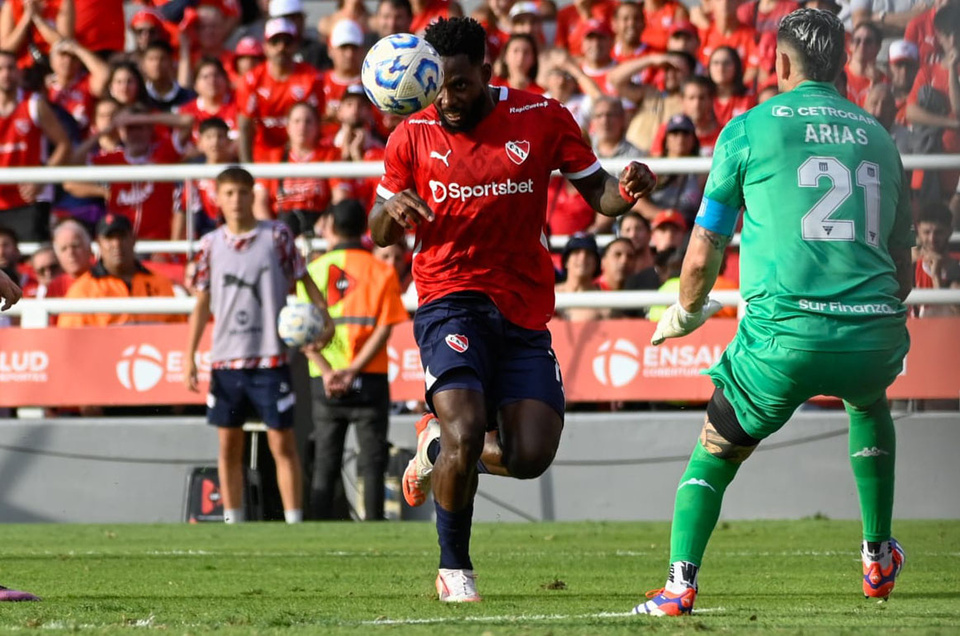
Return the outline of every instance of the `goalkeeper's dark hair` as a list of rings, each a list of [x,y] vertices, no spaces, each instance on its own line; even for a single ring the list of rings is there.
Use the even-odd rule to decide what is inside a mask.
[[[831,83],[835,81],[844,64],[845,31],[842,22],[831,12],[815,9],[803,8],[790,13],[782,19],[778,29],[777,41],[785,44],[794,51],[803,76],[810,80]]]
[[[481,65],[485,57],[486,43],[486,33],[481,24],[472,18],[464,17],[447,18],[441,18],[427,27],[424,38],[443,57],[452,57],[465,54],[472,65]]]

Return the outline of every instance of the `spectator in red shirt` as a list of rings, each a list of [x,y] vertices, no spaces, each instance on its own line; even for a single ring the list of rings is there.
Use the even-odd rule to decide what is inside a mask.
[[[612,36],[611,22],[617,3],[612,0],[576,0],[557,12],[557,28],[555,46],[566,49],[574,56],[579,56],[583,53],[582,44],[590,29],[596,29],[592,22],[597,21],[603,24]]]
[[[74,0],[75,10],[75,39],[83,46],[99,55],[103,59],[107,59],[111,54],[123,52],[125,45],[125,22],[123,0]]]
[[[912,126],[918,141],[918,152],[929,154],[942,153],[956,154],[960,151],[960,107],[960,52],[960,4],[952,3],[941,8],[934,17],[934,26],[939,45],[944,52],[942,59],[934,66],[921,66],[907,101],[907,120]],[[922,199],[932,201],[943,201],[953,190],[958,178],[957,171],[949,170],[934,172],[916,170],[912,174],[912,188],[919,191]]]
[[[675,210],[681,213],[688,225],[692,225],[701,203],[704,181],[701,176],[693,173],[681,173],[675,174],[661,175],[653,191],[648,196],[638,202],[634,208],[651,221],[664,210]],[[699,153],[699,142],[697,138],[695,125],[687,115],[677,114],[672,117],[667,124],[662,146],[658,149],[661,155],[669,158],[696,157]]]
[[[360,84],[360,73],[363,56],[364,33],[360,25],[352,20],[343,19],[336,23],[330,36],[328,52],[333,62],[333,68],[325,72],[322,79],[325,109],[323,116],[325,132],[331,133],[337,129],[336,115],[340,100],[349,86]]]
[[[384,145],[377,137],[372,129],[371,105],[360,84],[349,87],[342,99],[338,111],[339,130],[333,138],[325,140],[340,152],[336,159],[343,161],[363,161],[382,160],[384,153]],[[354,198],[371,207],[375,201],[375,192],[380,179],[375,177],[366,179],[331,179],[332,203],[336,204],[345,198]]]
[[[689,12],[684,4],[675,0],[645,0],[642,4],[645,21],[645,25],[641,40],[655,50],[660,51],[668,50],[668,39],[673,36],[676,26],[681,23],[688,23]]]
[[[695,11],[692,18],[700,29],[700,61],[705,65],[716,48],[726,45],[736,49],[745,65],[744,82],[750,87],[758,78],[762,83],[766,78],[766,73],[758,77],[760,60],[758,54],[756,42],[756,32],[753,27],[742,23],[738,20],[736,10],[737,0],[709,0],[709,15]]]
[[[927,203],[920,208],[916,221],[917,247],[913,249],[912,257],[915,264],[915,287],[922,289],[960,289],[960,263],[950,255],[949,245],[952,226],[951,212],[941,201]],[[946,306],[925,306],[916,307],[918,317],[951,316],[960,314],[960,305]]]
[[[147,96],[143,77],[136,63],[129,60],[120,60],[111,64],[110,71],[106,87],[107,95],[115,100],[122,106],[128,106],[137,103],[146,104]]]
[[[331,187],[329,179],[321,178],[292,177],[281,179],[268,180],[266,188],[259,184],[255,190],[254,212],[259,219],[277,219],[287,224],[295,236],[303,235],[314,236],[315,228],[321,216],[327,209],[331,201]],[[287,119],[288,144],[278,161],[293,163],[302,163],[337,160],[341,158],[339,150],[321,142],[319,116],[314,106],[301,102],[292,108]]]
[[[847,98],[851,101],[862,107],[865,102],[869,88],[875,83],[886,82],[887,78],[879,69],[877,65],[877,57],[880,51],[882,40],[882,34],[877,26],[869,22],[864,22],[857,25],[853,32],[851,55],[845,69],[847,80]]]
[[[681,112],[693,122],[701,156],[712,156],[714,147],[722,127],[717,119],[714,109],[714,100],[716,96],[716,87],[710,79],[699,75],[695,75],[685,80],[681,88]],[[651,148],[651,155],[656,156],[661,156],[668,122],[659,129]]]
[[[18,56],[18,65],[22,68],[34,65],[40,59],[34,57],[34,50],[38,56],[48,56],[52,44],[62,38],[74,38],[74,7],[73,0],[47,0],[40,2],[36,0],[6,0],[0,8],[0,43],[4,50],[11,52]]]
[[[495,72],[490,83],[494,85],[505,86],[538,94],[543,94],[545,89],[536,82],[539,67],[537,46],[534,37],[528,34],[511,34],[502,48],[500,56],[494,66]]]
[[[464,15],[461,5],[455,0],[411,0],[411,6],[413,10],[413,18],[410,28],[411,33],[422,35],[426,27],[441,17],[445,18],[460,17]]]
[[[716,96],[714,100],[714,111],[720,126],[724,126],[733,118],[745,112],[756,105],[756,98],[748,93],[747,88],[744,83],[742,62],[736,50],[727,46],[723,46],[716,49],[710,57],[708,68],[709,76],[716,88]]]
[[[187,215],[187,223],[193,222],[194,236],[200,237],[223,224],[223,217],[216,199],[216,179],[205,178],[186,180],[183,190],[183,208]],[[199,127],[196,144],[206,163],[217,165],[227,163],[235,159],[235,148],[229,137],[230,130],[226,122],[216,116],[203,120]],[[190,280],[187,275],[184,280]]]
[[[382,38],[394,34],[411,32],[411,25],[413,17],[413,10],[408,0],[379,0],[376,12],[370,24],[372,28],[366,35],[365,42],[366,48],[370,47]]]
[[[53,110],[40,94],[27,92],[20,88],[21,75],[15,54],[0,50],[0,144],[0,168],[35,166],[55,166],[67,164],[70,159],[70,140]],[[50,234],[50,211],[49,194],[45,197],[43,184],[23,183],[0,186],[0,225],[13,230],[18,238],[25,241],[48,241]],[[45,158],[48,141],[52,145],[53,151]]]
[[[629,239],[634,248],[634,271],[630,274],[634,275],[654,268],[654,260],[652,251],[650,247],[651,231],[650,222],[637,211],[631,210],[620,218],[617,236]],[[646,287],[656,289],[659,285],[659,279],[654,273],[654,281]],[[636,289],[642,287],[630,287]]]
[[[103,93],[109,74],[109,66],[95,54],[73,40],[63,39],[52,47],[50,59],[51,74],[46,77],[46,93],[49,101],[62,107],[77,123],[81,133],[86,133],[93,115],[95,96]]]
[[[596,281],[601,272],[599,250],[594,235],[585,233],[577,233],[570,238],[564,248],[561,259],[563,280],[555,286],[556,292],[572,292],[599,291],[600,287]],[[556,311],[558,317],[573,322],[584,322],[605,318],[607,310],[595,308],[570,308]]]
[[[63,221],[54,228],[52,240],[53,249],[62,272],[49,283],[46,294],[47,297],[65,297],[68,289],[74,281],[90,270],[94,261],[91,246],[91,238],[89,233],[82,224],[72,219],[68,219]]]
[[[626,280],[634,272],[635,250],[632,242],[625,237],[614,239],[604,248],[601,259],[602,274],[597,280],[600,289],[604,291],[617,291],[625,289]],[[618,317],[612,314],[608,317]]]
[[[175,108],[195,99],[196,95],[193,91],[180,85],[176,80],[176,72],[174,64],[173,48],[166,41],[154,41],[148,45],[141,59],[141,70],[144,80],[147,99],[147,103],[151,108],[169,113]]]
[[[30,258],[30,267],[34,274],[34,280],[24,290],[24,297],[44,298],[50,296],[49,290],[52,283],[62,272],[52,246],[48,244],[42,244]]]
[[[540,49],[546,47],[546,38],[543,29],[543,17],[536,2],[529,0],[520,0],[512,4],[509,13],[509,34],[527,34],[533,36]]]
[[[776,45],[777,33],[781,19],[790,13],[798,9],[800,5],[792,0],[750,0],[739,5],[737,9],[737,18],[742,23],[755,29],[760,67],[768,76],[775,75]]]
[[[293,61],[293,48],[295,43],[296,27],[292,22],[284,18],[272,18],[265,25],[266,42],[265,49],[267,62],[248,73],[237,96],[240,112],[238,118],[240,159],[245,162],[274,160],[287,142],[285,118],[291,107],[298,102],[305,101],[322,111],[324,99],[321,77],[313,66]]]
[[[582,129],[586,130],[589,123],[589,112],[592,103],[604,94],[594,80],[587,75],[567,51],[560,49],[552,49],[543,56],[540,73],[545,77],[544,83],[545,95],[560,102],[571,114]]]
[[[917,47],[914,43],[907,40],[896,40],[889,46],[889,75],[896,106],[896,123],[903,125],[907,123],[906,116],[907,100],[912,89],[919,70],[919,52]]]
[[[613,59],[619,63],[629,60],[638,58],[653,52],[653,48],[641,40],[641,36],[645,27],[645,20],[642,5],[635,2],[622,2],[617,6],[612,19],[612,26],[615,37],[612,53]]]
[[[245,76],[265,61],[264,49],[261,43],[253,37],[248,36],[240,39],[236,46],[232,60],[232,66],[227,68],[232,85],[238,86]]]
[[[237,123],[238,111],[236,101],[229,92],[228,77],[222,63],[217,58],[204,58],[197,67],[194,87],[198,97],[174,109],[176,113],[193,117],[193,128],[192,139],[196,145],[199,135],[199,127],[203,121],[215,117],[225,122],[230,131],[230,140],[236,140],[238,136]]]
[[[107,212],[127,217],[132,225],[136,239],[175,240],[184,237],[185,221],[178,205],[176,215],[173,210],[178,202],[175,193],[178,187],[173,182],[112,182],[106,188]],[[123,147],[115,152],[93,157],[91,161],[92,165],[146,165],[179,163],[184,153],[182,140],[189,136],[189,124],[177,135],[159,138],[154,134],[157,124],[173,122],[159,115],[150,115],[142,105],[136,105],[125,108],[117,115],[116,124]]]
[[[139,61],[149,45],[156,41],[164,41],[170,43],[173,39],[175,27],[164,21],[163,17],[153,9],[143,9],[134,14],[130,21],[130,29],[133,34],[134,49],[131,53],[132,60]]]
[[[595,81],[602,92],[608,95],[617,95],[617,88],[607,80],[607,75],[618,65],[611,56],[613,41],[613,32],[607,23],[599,20],[591,20],[583,26],[583,36],[581,40],[582,56],[581,67],[585,74]]]
[[[913,43],[918,49],[918,54],[920,62],[925,65],[931,65],[937,62],[942,53],[938,43],[933,23],[936,12],[941,8],[954,0],[934,0],[932,6],[927,10],[911,19],[906,28],[903,38]]]

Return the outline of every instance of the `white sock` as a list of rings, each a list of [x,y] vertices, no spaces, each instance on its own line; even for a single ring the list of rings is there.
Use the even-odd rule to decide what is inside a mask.
[[[292,509],[290,510],[285,510],[284,515],[286,523],[291,524],[301,523],[303,520],[302,509]]]
[[[875,552],[870,550],[867,541],[863,541],[861,551],[865,560],[869,562],[879,562],[883,568],[888,567],[892,559],[892,552],[889,540],[880,542],[880,549]]]
[[[666,591],[675,594],[679,594],[683,592],[688,588],[697,588],[697,582],[699,567],[690,562],[678,561],[671,564],[670,567],[667,582],[665,586]]]
[[[224,509],[224,523],[231,524],[240,523],[245,520],[244,515],[243,508],[239,509]]]

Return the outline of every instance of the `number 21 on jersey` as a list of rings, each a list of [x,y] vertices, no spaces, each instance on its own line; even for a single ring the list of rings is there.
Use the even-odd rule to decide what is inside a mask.
[[[831,216],[846,202],[853,192],[850,170],[835,157],[810,157],[798,168],[798,186],[803,187],[819,187],[821,178],[829,180],[830,188],[802,218],[802,238],[807,241],[856,241],[856,221],[835,219]],[[864,190],[865,238],[868,244],[875,247],[879,246],[880,219],[880,186],[879,165],[865,160],[860,162],[855,173],[856,185]]]

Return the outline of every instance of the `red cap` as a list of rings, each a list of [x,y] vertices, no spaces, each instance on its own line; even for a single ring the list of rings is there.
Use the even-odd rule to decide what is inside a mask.
[[[678,33],[686,33],[695,37],[700,37],[697,28],[689,21],[684,20],[676,23],[670,28],[670,37]]]
[[[668,209],[658,213],[651,224],[651,229],[656,229],[661,226],[667,224],[671,224],[676,226],[681,230],[685,232],[687,229],[687,222],[681,213],[674,209]]]
[[[136,12],[132,17],[130,23],[130,27],[135,29],[139,26],[151,26],[159,29],[163,29],[163,21],[159,14],[152,10],[146,9]]]
[[[598,34],[613,37],[614,34],[612,29],[609,24],[605,21],[597,19],[591,19],[586,21],[584,29],[584,36],[587,36],[591,34]]]
[[[249,36],[240,39],[237,43],[235,49],[235,55],[239,57],[243,56],[256,57],[264,57],[264,51],[262,45],[256,38]]]

